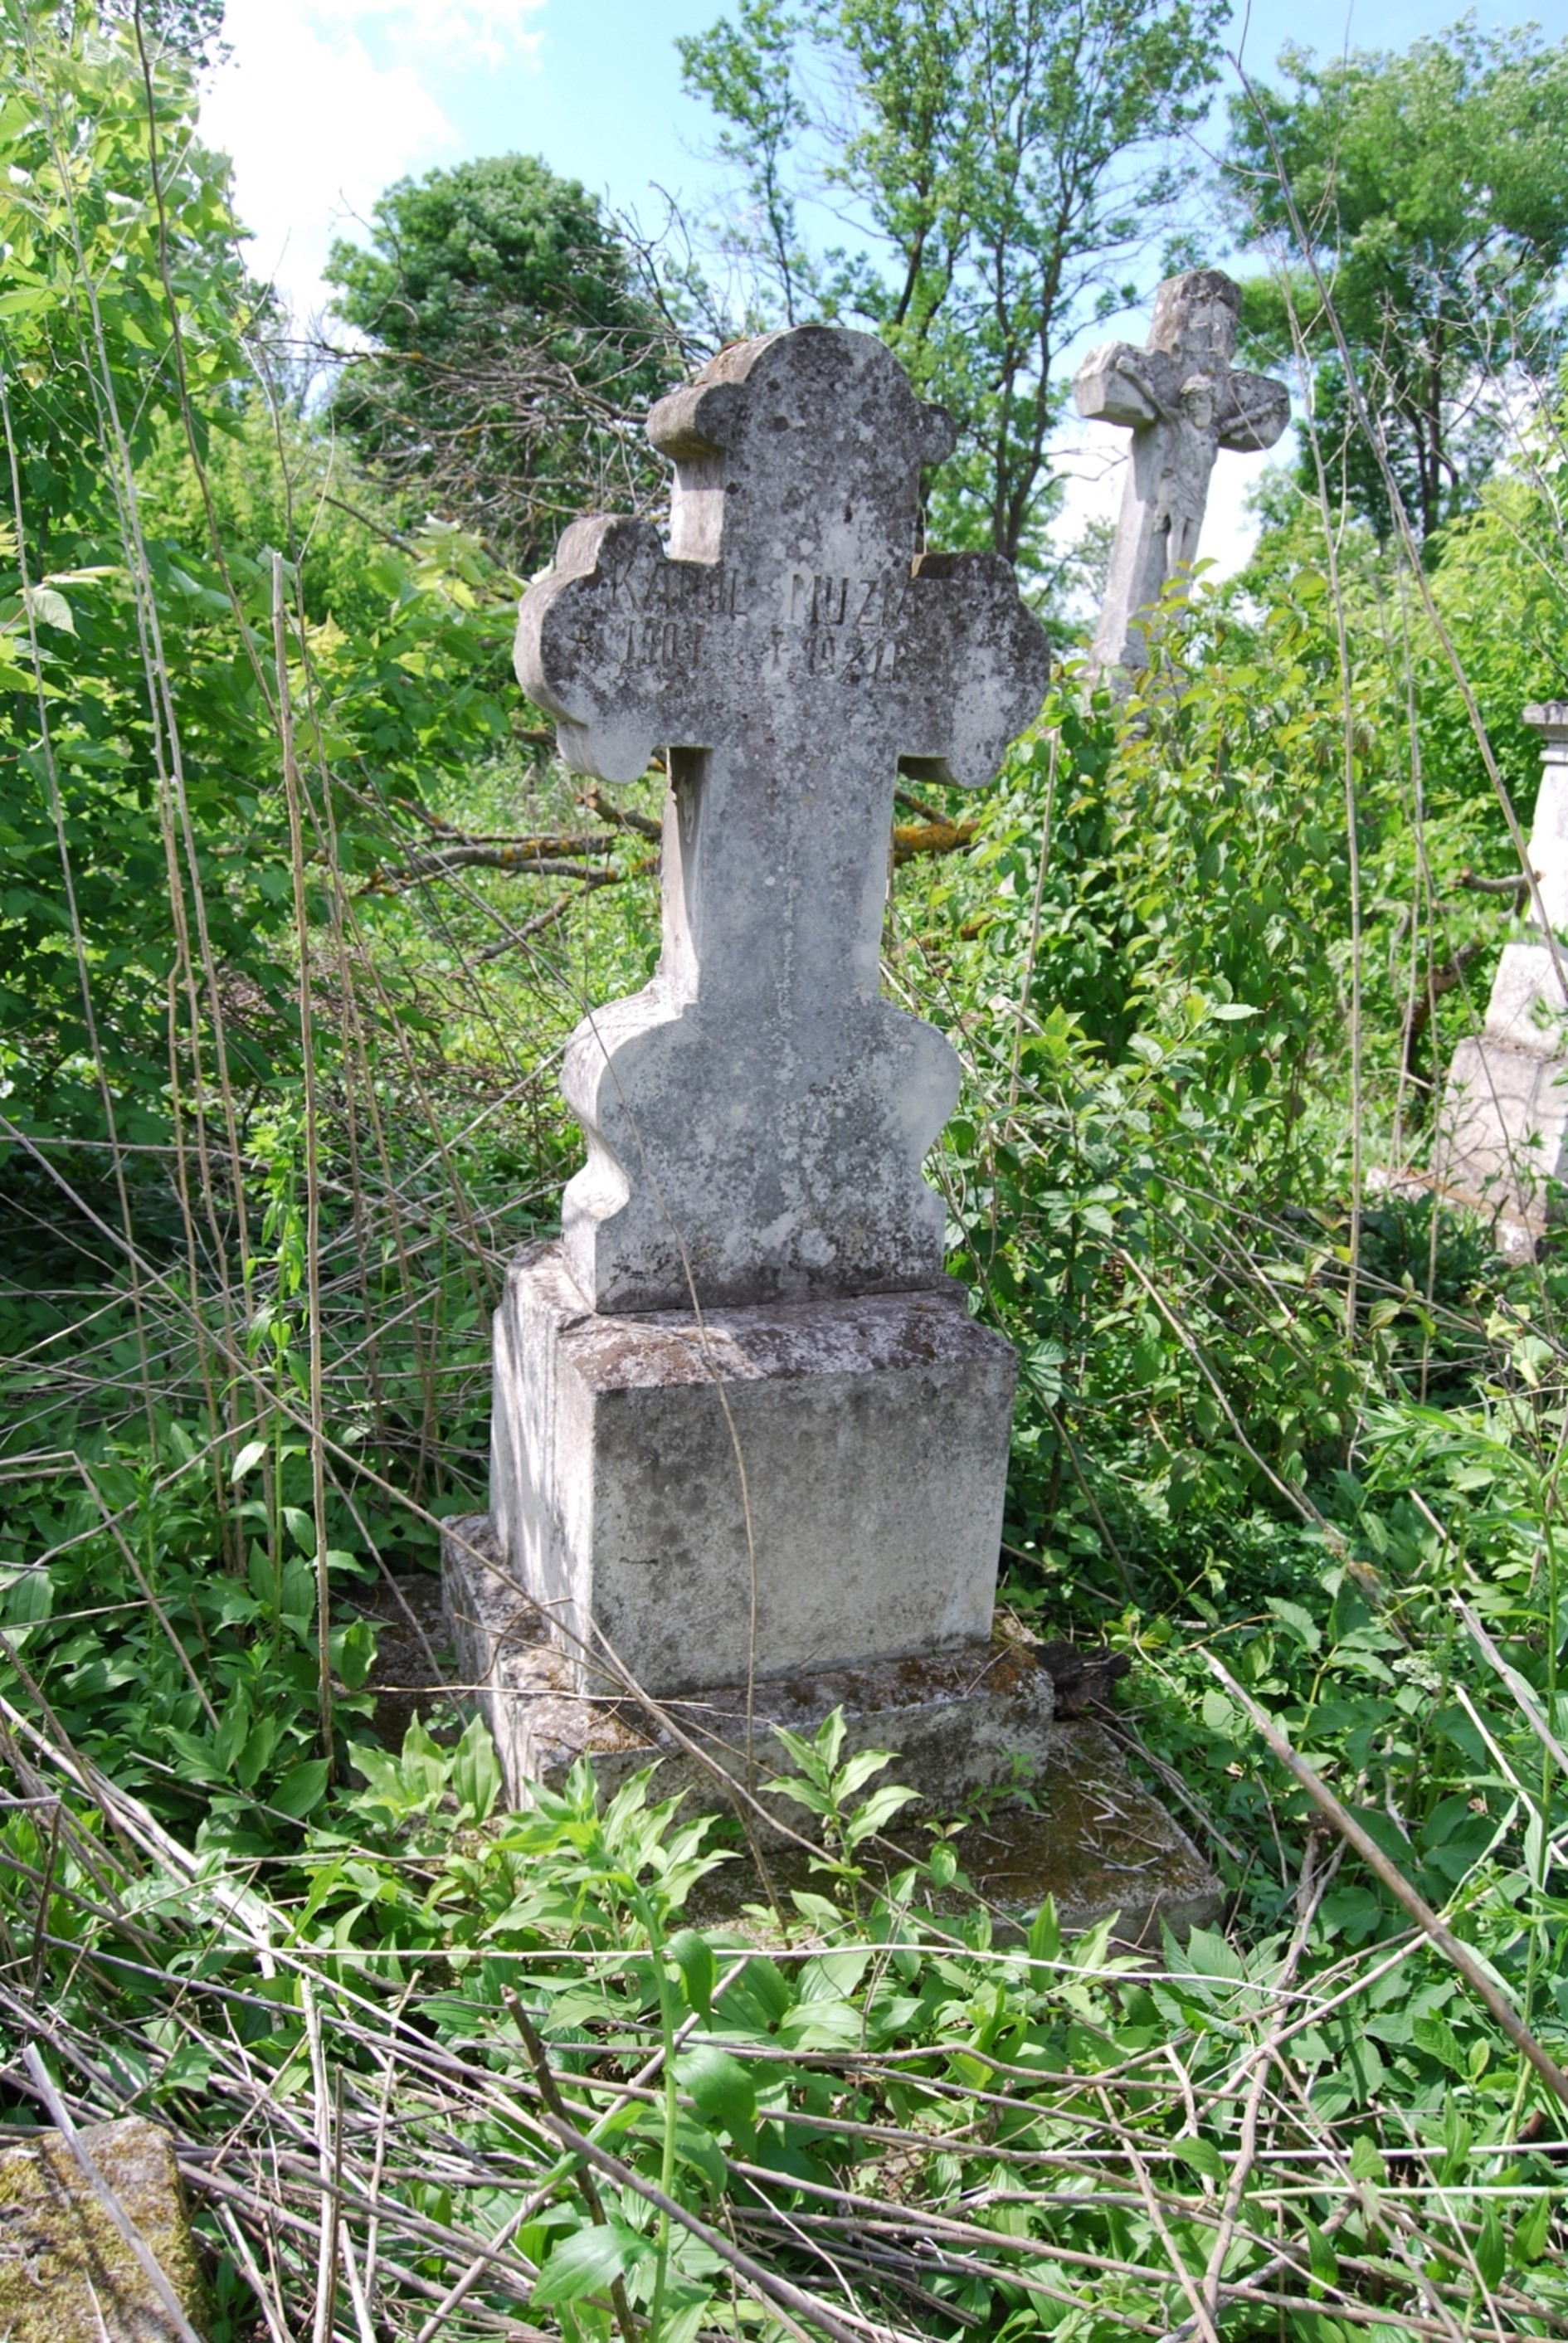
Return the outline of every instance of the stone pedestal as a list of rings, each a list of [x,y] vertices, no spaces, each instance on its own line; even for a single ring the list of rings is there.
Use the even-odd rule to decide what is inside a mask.
[[[511,1802],[525,1806],[538,1785],[559,1791],[577,1760],[588,1758],[604,1797],[657,1760],[656,1796],[683,1794],[689,1812],[730,1811],[727,1780],[742,1785],[757,1802],[745,1807],[750,1837],[765,1850],[774,1888],[813,1883],[795,1839],[819,1835],[813,1816],[768,1786],[792,1766],[774,1728],[811,1735],[835,1707],[845,1716],[845,1755],[870,1747],[897,1753],[884,1778],[916,1791],[919,1802],[890,1823],[881,1858],[896,1869],[901,1848],[916,1859],[929,1851],[921,1815],[974,1815],[959,1851],[975,1886],[1004,1913],[1032,1911],[1048,1893],[1072,1930],[1120,1913],[1119,1937],[1136,1942],[1213,1921],[1223,1904],[1221,1886],[1168,1808],[1131,1777],[1111,1734],[1090,1717],[1059,1718],[1051,1676],[1023,1644],[977,1640],[934,1658],[890,1660],[765,1679],[755,1685],[749,1715],[745,1685],[717,1686],[658,1702],[659,1717],[604,1678],[587,1686],[513,1579],[488,1516],[454,1519],[443,1537],[443,1584],[457,1664],[493,1733]],[[744,1860],[713,1891],[729,1911],[767,1890]]]
[[[961,1287],[792,1303],[605,1316],[587,1308],[554,1245],[532,1249],[513,1264],[495,1325],[491,1511],[510,1584],[536,1603],[579,1687],[593,1676],[598,1634],[647,1691],[659,1694],[889,1659],[929,1657],[990,1636],[1017,1363],[1010,1344],[970,1318]]]

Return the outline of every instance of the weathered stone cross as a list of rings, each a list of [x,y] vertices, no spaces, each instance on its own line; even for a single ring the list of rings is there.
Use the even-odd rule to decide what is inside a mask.
[[[668,555],[649,524],[598,518],[574,525],[522,605],[516,664],[525,691],[556,718],[568,766],[611,784],[638,778],[658,746],[670,749],[663,857],[664,939],[658,972],[642,992],[588,1016],[568,1043],[562,1086],[588,1137],[588,1161],[564,1198],[565,1258],[585,1302],[608,1313],[733,1303],[920,1289],[940,1280],[943,1209],[920,1166],[958,1096],[957,1060],[943,1038],[879,995],[879,950],[895,771],[975,786],[991,779],[1010,739],[1037,715],[1049,674],[1045,637],[998,558],[920,554],[920,472],[951,450],[948,417],[918,401],[900,364],[873,337],[809,326],[734,347],[652,411],[649,437],[676,464]]]
[[[1190,568],[1196,557],[1211,476],[1218,451],[1257,452],[1276,443],[1290,419],[1287,386],[1270,377],[1231,368],[1241,289],[1219,270],[1192,270],[1161,284],[1148,347],[1141,350],[1120,341],[1096,349],[1081,363],[1073,385],[1080,415],[1124,426],[1132,432],[1131,460],[1101,614],[1090,659],[1095,671],[1116,667],[1136,673],[1148,664],[1142,618],[1157,603],[1169,582]]]

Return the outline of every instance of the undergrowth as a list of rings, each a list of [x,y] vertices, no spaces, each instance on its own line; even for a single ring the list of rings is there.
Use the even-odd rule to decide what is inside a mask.
[[[504,674],[515,581],[480,547],[346,478],[237,267],[222,171],[193,139],[188,83],[90,25],[5,0],[9,226],[0,343],[11,494],[0,616],[5,979],[0,993],[0,2056],[9,2135],[44,2118],[23,2051],[40,2050],[76,2117],[148,2112],[175,2134],[210,2275],[213,2338],[830,2337],[1508,2338],[1568,2329],[1561,2221],[1568,1725],[1562,1666],[1566,1273],[1556,1252],[1513,1269],[1427,1180],[1442,1064],[1508,932],[1506,831],[1455,744],[1457,681],[1407,576],[1362,548],[1354,571],[1273,545],[1260,594],[1172,608],[1148,692],[1125,705],[1070,668],[983,801],[905,789],[885,938],[885,989],[950,1033],[967,1080],[933,1172],[949,1201],[950,1265],[1021,1357],[1001,1592],[1015,1633],[1110,1645],[1132,1663],[1112,1731],[1218,1875],[1211,1921],[1140,1946],[987,1896],[980,1811],[908,1812],[895,1751],[845,1758],[835,1722],[786,1749],[769,1811],[791,1863],[743,1870],[744,1831],[664,1796],[657,1771],[608,1795],[583,1770],[522,1815],[502,1811],[496,1757],[421,1604],[445,1521],[485,1503],[490,1311],[514,1247],[548,1229],[578,1150],[552,1071],[580,1010],[644,982],[658,953],[658,774],[610,800],[573,782]],[[1508,548],[1483,514],[1442,557],[1439,599],[1506,607]],[[385,1741],[377,1617],[430,1641],[416,1723]],[[1260,1735],[1260,1715],[1372,1845],[1352,1842]]]

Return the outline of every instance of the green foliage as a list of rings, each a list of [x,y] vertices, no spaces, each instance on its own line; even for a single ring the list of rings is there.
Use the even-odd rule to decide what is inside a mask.
[[[1060,356],[1076,332],[1121,294],[1119,276],[1191,180],[1171,144],[1203,113],[1217,70],[1214,47],[1228,0],[1010,0],[1001,7],[924,0],[838,0],[794,15],[767,0],[754,0],[735,18],[678,44],[688,88],[711,105],[722,125],[719,152],[742,176],[749,209],[729,248],[757,269],[762,314],[861,316],[890,341],[924,393],[950,408],[960,428],[960,453],[935,485],[932,528],[941,544],[984,546],[1037,568],[1045,559],[1042,532],[1052,509],[1045,445],[1060,410]],[[870,253],[813,258],[801,249],[790,183],[791,154],[809,131],[825,151],[827,180],[876,232]],[[831,86],[831,128],[808,105],[803,69],[809,60]]]
[[[188,84],[160,65],[161,249],[140,66],[130,47],[12,7],[0,352],[20,484],[0,618],[6,1113],[14,1130],[0,1267],[0,2056],[21,2121],[22,2043],[40,2043],[80,2116],[148,2111],[175,2131],[214,2268],[217,2343],[248,2343],[264,2294],[273,2333],[403,2331],[520,2318],[577,2342],[866,2330],[1090,2342],[1184,2330],[1205,2283],[1225,2335],[1553,2331],[1564,2322],[1558,2109],[1377,1876],[1340,1849],[1210,1670],[1210,1652],[1278,1722],[1562,2059],[1568,2046],[1563,1450],[1568,1414],[1562,1266],[1504,1269],[1478,1224],[1363,1175],[1422,1150],[1430,1073],[1463,1009],[1443,992],[1423,1043],[1410,1021],[1452,951],[1508,932],[1507,898],[1465,895],[1464,867],[1507,868],[1458,686],[1420,599],[1366,524],[1303,510],[1288,486],[1245,586],[1168,608],[1144,688],[1122,703],[1069,672],[959,850],[902,864],[889,908],[888,989],[948,1026],[967,1081],[940,1159],[955,1267],[1021,1355],[1003,1596],[1018,1620],[1128,1652],[1131,1754],[1224,1875],[1226,1922],[1113,1955],[1110,1931],[986,1904],[987,1834],[1050,1810],[1050,1785],[1004,1784],[926,1828],[923,1862],[882,1838],[909,1799],[886,1749],[847,1752],[843,1715],[783,1741],[768,1795],[821,1850],[797,1862],[663,1794],[657,1768],[605,1795],[585,1766],[512,1814],[494,1745],[463,1694],[387,1688],[444,1515],[484,1502],[489,1308],[507,1250],[546,1226],[578,1147],[551,1090],[553,1054],[581,1008],[643,983],[658,948],[653,777],[616,814],[578,800],[504,679],[511,586],[475,541],[389,500],[277,382],[232,262],[220,169],[191,139]],[[990,12],[996,128],[970,112],[976,15],[874,5],[811,15],[752,5],[688,53],[749,168],[771,121],[774,210],[758,216],[781,297],[860,303],[961,405],[979,255],[1018,254],[1020,317],[1046,263],[1026,217],[1093,94],[1050,78],[1064,16]],[[512,164],[395,190],[360,289],[383,293],[382,380],[508,284],[531,365],[608,364],[631,282],[587,198]],[[1563,450],[1544,424],[1432,547],[1428,583],[1522,797],[1536,763],[1516,709],[1561,683]],[[808,38],[863,103],[845,185],[911,271],[797,270],[787,177]],[[1127,127],[1138,41],[1171,120],[1201,93],[1197,16],[1090,16],[1091,45],[1125,33],[1103,121]],[[1102,239],[1158,152],[1117,147],[1093,197]],[[1025,465],[1031,423],[980,402],[970,438]],[[996,517],[972,478],[933,527],[989,537]],[[407,226],[413,291],[378,276]],[[562,456],[561,506],[599,491]]]
[[[521,573],[544,564],[561,527],[593,503],[638,498],[657,476],[636,436],[610,421],[643,407],[672,381],[670,352],[658,311],[635,286],[629,255],[593,197],[536,157],[511,154],[443,169],[393,186],[374,208],[369,250],[339,240],[327,263],[341,317],[374,341],[376,353],[347,363],[334,393],[334,412],[362,454],[408,498],[427,497],[444,518],[476,529]]]
[[[1483,35],[1473,16],[1400,54],[1358,51],[1320,65],[1310,50],[1288,45],[1280,60],[1288,85],[1233,96],[1227,176],[1243,242],[1282,241],[1293,260],[1283,275],[1247,284],[1243,320],[1261,355],[1288,357],[1298,333],[1315,367],[1317,420],[1334,493],[1385,536],[1392,526],[1385,488],[1372,450],[1357,429],[1329,318],[1294,250],[1295,220],[1303,224],[1412,522],[1425,537],[1473,501],[1506,437],[1503,387],[1548,384],[1563,343],[1559,277],[1568,249],[1568,44],[1543,46],[1536,28]]]
[[[1245,1946],[1196,1928],[1160,1958],[1112,1954],[1109,1922],[1070,1941],[1050,1902],[995,1942],[981,1908],[933,1910],[929,1874],[907,1866],[856,1925],[817,1895],[791,1927],[756,1913],[745,1931],[681,1923],[692,1892],[712,1872],[714,1826],[655,1800],[648,1774],[605,1800],[582,1767],[525,1815],[453,1812],[462,1755],[440,1753],[417,1724],[398,1757],[372,1752],[371,1782],[338,1795],[264,1896],[217,1861],[193,1881],[153,1859],[126,1857],[77,1795],[51,1826],[35,1800],[1,1823],[0,1917],[15,1933],[42,1882],[51,1914],[35,1986],[68,2015],[55,2052],[79,2094],[155,2113],[186,2140],[197,2204],[220,2208],[241,2144],[264,2154],[288,2137],[323,2084],[345,2110],[336,2170],[355,2213],[374,2168],[384,2312],[425,2307],[476,2254],[485,2277],[478,2308],[554,2310],[568,2332],[607,2337],[611,2278],[660,2337],[689,2338],[742,2307],[762,2334],[786,2305],[796,2316],[896,2300],[907,2332],[950,2334],[956,2309],[972,2330],[1111,2335],[1184,2314],[1233,2191],[1225,2282],[1241,2310],[1264,2288],[1295,2294],[1290,2332],[1315,2336],[1374,2278],[1385,2316],[1506,2301],[1516,2332],[1547,2328],[1563,2309],[1557,2191],[1542,2153],[1512,2139],[1512,2067],[1481,2016],[1421,1943],[1368,1929],[1362,1895],[1332,1863],[1314,1875],[1294,1928],[1266,1926]],[[1516,1986],[1474,1887],[1487,1857],[1466,1800],[1432,1807],[1422,1842]],[[309,2301],[316,2235],[275,2249],[283,2301]],[[1259,2062],[1291,2109],[1255,2162]],[[248,2306],[225,2239],[219,2297]],[[168,1985],[139,1956],[155,1929],[169,1956]]]
[[[275,425],[251,379],[224,164],[190,136],[190,75],[168,65],[155,76],[158,195],[141,65],[130,49],[94,38],[85,17],[69,46],[20,12],[5,54],[0,146],[9,174],[0,349],[15,498],[0,551],[0,804],[9,881],[0,904],[0,1054],[12,1123],[35,1133],[142,1144],[165,1139],[174,1119],[289,1074],[297,1047],[290,850],[276,735],[273,547],[293,545],[296,516],[284,453],[298,424]],[[284,568],[291,689],[305,705],[297,739],[316,786],[314,818],[349,867],[375,868],[390,799],[418,795],[429,765],[486,749],[506,731],[498,698],[507,623],[469,548],[437,531],[399,553],[319,506],[310,554]]]

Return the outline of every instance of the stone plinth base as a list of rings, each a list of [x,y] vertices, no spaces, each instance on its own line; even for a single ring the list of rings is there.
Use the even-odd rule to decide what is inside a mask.
[[[1167,1809],[1131,1778],[1109,1734],[1090,1721],[1056,1722],[1052,1680],[1022,1646],[976,1642],[934,1658],[883,1661],[762,1681],[754,1688],[749,1765],[745,1689],[732,1685],[661,1700],[668,1728],[608,1684],[598,1694],[578,1690],[574,1672],[510,1577],[489,1520],[479,1515],[449,1523],[442,1548],[446,1600],[459,1665],[493,1732],[512,1804],[527,1805],[534,1784],[559,1789],[575,1761],[586,1755],[607,1795],[657,1758],[658,1796],[683,1790],[693,1810],[729,1811],[724,1775],[747,1785],[791,1833],[809,1837],[816,1826],[803,1808],[769,1794],[769,1780],[793,1768],[772,1728],[810,1735],[835,1706],[844,1710],[847,1752],[872,1746],[898,1753],[886,1777],[918,1791],[923,1808],[951,1815],[988,1790],[1002,1802],[964,1834],[960,1855],[980,1890],[1005,1908],[1025,1911],[1052,1894],[1065,1923],[1077,1929],[1120,1911],[1122,1935],[1136,1939],[1161,1920],[1181,1930],[1219,1910],[1220,1885]],[[925,1853],[917,1806],[889,1826],[894,1842]],[[773,1857],[786,1841],[752,1815],[752,1828]],[[1006,1799],[1020,1787],[1028,1803]]]
[[[961,1288],[950,1280],[930,1291],[787,1304],[602,1317],[587,1309],[553,1244],[528,1252],[512,1265],[495,1324],[491,1510],[510,1576],[546,1613],[578,1690],[588,1683],[599,1636],[644,1690],[661,1694],[879,1659],[924,1657],[985,1641],[990,1634],[1017,1363],[1010,1344],[969,1317]]]
[[[1460,1042],[1451,1062],[1444,1102],[1444,1125],[1433,1166],[1434,1183],[1451,1199],[1495,1216],[1500,1250],[1526,1258],[1545,1231],[1551,1204],[1551,1185],[1568,1174],[1568,1061],[1488,1032]]]

